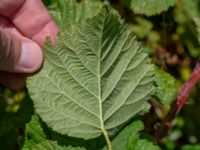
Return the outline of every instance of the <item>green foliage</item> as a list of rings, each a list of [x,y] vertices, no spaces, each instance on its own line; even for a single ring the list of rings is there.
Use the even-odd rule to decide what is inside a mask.
[[[25,142],[23,148],[23,150],[46,150],[44,149],[49,150],[84,150],[84,148],[75,147],[75,148],[71,146],[63,146],[58,144],[57,141],[60,142],[63,143],[59,140],[59,136],[54,133],[49,129],[45,126],[45,125],[40,119],[37,115],[33,115],[32,119],[31,120],[26,126],[26,133]],[[56,137],[56,141],[55,142],[54,137]],[[66,137],[65,140],[67,140]]]
[[[102,3],[99,1],[84,0],[79,3],[76,2],[76,0],[57,0],[56,3],[57,1],[56,5],[55,3],[49,6],[51,11],[50,11],[54,19],[61,29],[65,29],[68,26],[75,23],[79,22],[88,18],[91,18],[97,15],[100,10],[102,6]],[[59,8],[60,11],[59,11],[55,8]]]
[[[142,38],[147,37],[150,33],[153,27],[153,24],[147,20],[143,18],[139,17],[135,18],[135,19],[137,22],[137,24],[132,24],[128,25],[130,26],[130,30],[131,28],[137,36],[138,38]]]
[[[41,143],[46,140],[47,136],[44,132],[42,126],[39,121],[40,121],[38,116],[36,115],[34,115],[31,120],[26,126],[26,137],[24,146],[24,150],[29,149],[30,149],[35,145],[39,143]]]
[[[32,117],[32,118],[31,122],[26,125],[26,138],[23,150],[53,150],[83,150],[87,150],[83,147],[87,147],[87,149],[92,150],[95,149],[95,150],[99,150],[102,148],[97,146],[98,145],[96,141],[89,141],[77,147],[77,143],[76,145],[75,143],[76,147],[70,145],[69,138],[65,137],[66,138],[62,137],[60,139],[58,134],[57,136],[51,129],[47,128],[45,124],[40,119],[37,114]],[[135,150],[140,148],[138,145],[143,144],[141,148],[144,148],[144,150],[148,147],[156,150],[160,150],[158,147],[153,145],[152,142],[140,138],[140,133],[138,133],[144,129],[144,127],[143,123],[139,120],[134,120],[134,121],[123,129],[113,138],[112,142],[113,150]],[[104,147],[103,150],[107,149],[108,148]],[[94,144],[94,148],[93,146],[91,147],[92,144]],[[66,142],[62,142],[63,139]],[[102,139],[97,139],[100,140]],[[73,143],[72,141],[71,144]]]
[[[139,149],[146,150],[161,150],[158,146],[154,145],[153,144],[152,142],[145,139],[141,139],[140,137],[140,133],[138,133],[144,129],[144,125],[143,124],[140,120],[137,120],[132,123],[124,128],[113,140],[112,142],[113,150],[141,150]],[[104,148],[103,150],[105,150]]]
[[[175,5],[176,4],[176,0],[123,0],[124,3],[132,9],[133,9],[134,12],[138,14],[143,14],[149,16],[159,14],[164,11],[165,11],[170,7]]]
[[[128,139],[123,141],[127,141],[126,147],[125,147],[121,149],[132,150],[141,150],[139,149],[146,150],[162,150],[157,146],[152,143],[152,142],[145,139],[141,139],[140,136],[139,131],[141,131],[144,127],[142,123],[142,122],[139,121],[137,122],[136,123],[132,125],[132,129],[133,127],[135,131],[138,131],[134,133],[134,132],[127,133],[127,135],[129,135]],[[131,133],[133,134],[130,134]]]
[[[155,81],[156,83],[156,91],[155,96],[160,100],[162,104],[169,104],[175,99],[177,90],[176,89],[175,79],[169,74],[162,70],[157,68],[156,71]]]
[[[143,110],[147,104],[146,102],[153,89],[153,66],[148,61],[145,54],[139,46],[135,39],[134,35],[127,30],[125,25],[120,22],[118,16],[103,9],[100,14],[93,18],[73,26],[69,28],[59,36],[55,48],[48,44],[45,49],[45,62],[43,68],[38,74],[33,77],[29,78],[28,84],[29,92],[33,100],[36,111],[48,125],[56,131],[63,134],[68,134],[69,136],[87,139],[95,138],[99,136],[103,133],[108,143],[108,134],[111,134],[112,130],[131,119],[135,115]]]
[[[199,0],[187,1],[189,0],[180,0],[181,3],[183,8],[186,12],[189,17],[195,22],[197,28],[198,34],[198,38],[200,44],[200,13],[199,4]]]
[[[142,130],[143,130],[144,126],[142,122],[140,121],[134,121],[134,122],[127,126],[113,139],[112,144],[114,150],[120,150],[125,149],[123,150],[127,149],[130,140],[129,139],[133,136],[137,138],[139,138],[139,136],[138,132]],[[130,143],[131,145],[133,144],[131,143]]]

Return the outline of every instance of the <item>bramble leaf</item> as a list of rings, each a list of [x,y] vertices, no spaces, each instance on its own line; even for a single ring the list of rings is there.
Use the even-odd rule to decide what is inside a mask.
[[[23,148],[23,150],[27,150],[32,148],[33,146],[46,140],[47,137],[43,130],[43,129],[40,123],[39,122],[39,117],[37,115],[33,115],[31,120],[26,126],[26,133],[25,142]]]
[[[124,3],[132,9],[133,9],[134,12],[138,14],[143,14],[149,16],[155,15],[167,10],[170,7],[175,5],[176,4],[176,0],[123,0]]]
[[[112,142],[112,146],[113,150],[141,150],[139,149],[146,150],[161,150],[158,146],[154,145],[151,141],[147,141],[146,139],[142,139],[140,136],[140,130],[141,132],[144,128],[144,126],[141,120],[136,120],[135,121],[127,126],[114,138]],[[105,150],[107,150],[107,148],[102,149]]]
[[[160,69],[157,68],[156,70],[155,81],[156,85],[156,89],[155,96],[160,100],[162,104],[169,104],[175,99],[177,90],[176,89],[175,79],[169,74]]]
[[[113,139],[112,144],[113,150],[123,150],[127,149],[127,145],[130,137],[133,135],[138,138],[139,138],[138,132],[142,130],[143,130],[144,126],[142,122],[143,121],[138,120],[140,121],[136,121],[127,126]]]
[[[147,101],[154,88],[153,84],[154,76],[154,67],[148,61],[147,56],[140,47],[134,36],[119,19],[117,15],[112,13],[105,8],[97,16],[93,18],[70,27],[66,30],[62,32],[58,38],[55,48],[47,43],[45,47],[45,60],[43,68],[39,73],[28,80],[28,86],[29,92],[33,100],[36,111],[47,124],[51,128],[59,133],[68,135],[74,137],[89,139],[98,137],[103,133],[108,143],[109,135],[116,127],[120,126],[128,121],[134,116],[146,108]]]
[[[57,6],[54,5],[49,8],[52,15],[54,19],[59,26],[59,27],[63,29],[70,25],[92,17],[96,16],[101,9],[103,4],[99,1],[97,1],[85,0],[78,3],[77,4],[76,0],[58,0],[57,2]],[[59,8],[60,12],[56,9],[54,8]]]

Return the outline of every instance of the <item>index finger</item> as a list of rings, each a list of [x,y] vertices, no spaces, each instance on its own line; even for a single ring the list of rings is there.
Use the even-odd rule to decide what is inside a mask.
[[[35,40],[38,44],[42,45],[45,40],[46,37],[49,36],[53,38],[51,39],[55,39],[56,35],[57,35],[58,29],[47,10],[41,1],[42,0],[9,0],[13,2],[13,4],[12,4],[7,0],[1,0],[0,9],[0,13],[10,18],[13,23],[18,29],[22,34],[29,38]],[[10,7],[10,10],[13,6],[13,9],[10,14],[10,12],[6,11],[6,9],[2,7],[3,3],[6,7]]]

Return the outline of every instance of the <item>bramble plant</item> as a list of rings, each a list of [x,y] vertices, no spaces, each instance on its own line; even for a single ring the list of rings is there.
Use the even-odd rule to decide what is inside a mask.
[[[30,96],[18,110],[18,118],[13,115],[9,129],[3,127],[5,133],[10,129],[15,127],[14,123],[22,123],[21,127],[27,122],[24,137],[24,142],[20,142],[19,149],[28,150],[145,150],[157,150],[166,149],[173,150],[173,147],[169,147],[168,133],[184,105],[186,105],[189,96],[193,89],[200,79],[200,63],[196,60],[196,66],[191,74],[185,79],[185,83],[177,88],[177,80],[163,69],[167,70],[169,66],[178,62],[178,56],[171,56],[167,51],[175,43],[178,50],[178,55],[182,52],[180,47],[179,34],[183,33],[182,28],[176,31],[179,33],[171,35],[174,42],[166,38],[169,33],[160,31],[157,32],[149,20],[155,20],[156,16],[163,15],[171,9],[176,8],[174,12],[177,23],[183,25],[187,21],[179,11],[183,11],[194,23],[192,31],[198,34],[195,40],[200,42],[200,32],[199,0],[190,1],[186,0],[109,0],[102,1],[98,0],[53,0],[49,1],[45,1],[53,17],[60,29],[55,46],[47,39],[44,49],[44,64],[41,70],[35,75],[27,79],[27,88]],[[200,149],[198,145],[193,146],[189,145],[181,147],[182,150],[189,150]],[[192,57],[198,59],[200,53],[195,51],[193,46],[193,50],[190,51]],[[186,45],[189,50],[192,45],[191,41],[187,39]],[[20,91],[16,95],[20,96]],[[164,26],[165,31],[168,27]],[[31,108],[28,110],[23,107]],[[23,118],[21,122],[19,118]]]

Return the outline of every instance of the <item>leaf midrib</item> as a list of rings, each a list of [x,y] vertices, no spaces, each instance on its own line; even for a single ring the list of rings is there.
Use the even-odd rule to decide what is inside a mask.
[[[112,150],[112,147],[111,142],[108,135],[107,131],[105,127],[103,116],[103,112],[102,108],[103,104],[102,102],[101,87],[101,53],[102,45],[102,41],[104,30],[105,23],[106,19],[105,15],[104,17],[103,24],[102,26],[100,38],[98,56],[98,79],[99,85],[98,83],[99,88],[99,92],[98,90],[99,96],[99,105],[100,121],[101,129],[108,147],[108,150]]]

